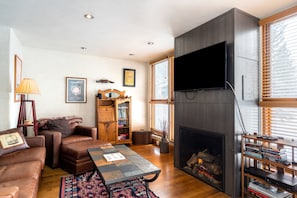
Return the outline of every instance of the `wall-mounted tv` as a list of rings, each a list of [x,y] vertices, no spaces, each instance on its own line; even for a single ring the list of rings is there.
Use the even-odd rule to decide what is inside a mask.
[[[225,41],[224,41],[190,53],[174,58],[174,91],[189,91],[205,89],[226,89],[227,73],[227,45]]]

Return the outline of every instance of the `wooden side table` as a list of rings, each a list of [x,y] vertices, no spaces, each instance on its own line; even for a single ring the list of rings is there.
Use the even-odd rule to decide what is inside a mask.
[[[27,127],[33,127],[35,137],[36,136],[38,135],[38,126],[36,116],[35,105],[35,101],[33,100],[25,100],[25,96],[23,93],[21,96],[21,101],[19,113],[17,127],[21,127],[23,128],[23,132],[26,137],[27,135]],[[26,103],[30,103],[31,105],[31,111],[29,112],[32,112],[33,119],[32,123],[26,123]]]

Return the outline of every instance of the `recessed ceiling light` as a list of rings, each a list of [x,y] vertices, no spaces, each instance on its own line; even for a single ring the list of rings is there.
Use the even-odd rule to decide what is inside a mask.
[[[94,16],[91,14],[88,13],[83,16],[87,19],[94,19]]]
[[[80,47],[81,50],[85,52],[87,49],[86,47]]]
[[[147,42],[148,45],[154,45],[154,42]]]
[[[136,54],[130,53],[129,52],[129,56],[134,56]]]

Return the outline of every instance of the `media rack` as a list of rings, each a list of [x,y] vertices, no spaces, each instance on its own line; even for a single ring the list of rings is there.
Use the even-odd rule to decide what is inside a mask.
[[[276,188],[277,192],[284,191],[290,192],[286,197],[297,197],[297,177],[295,176],[297,172],[297,164],[291,162],[294,162],[294,155],[292,155],[292,161],[287,161],[287,153],[294,153],[294,150],[297,149],[297,142],[292,141],[277,137],[271,138],[262,138],[262,136],[252,135],[242,135],[242,140],[241,151],[242,155],[241,166],[242,179],[241,188],[241,194],[242,198],[247,197],[259,197],[259,193],[258,195],[253,194],[249,188],[251,182],[258,182],[265,186],[273,188],[271,191],[272,195]],[[275,196],[271,197],[279,197],[279,193],[275,193]],[[268,195],[263,194],[263,198]],[[292,150],[289,152],[287,151]]]

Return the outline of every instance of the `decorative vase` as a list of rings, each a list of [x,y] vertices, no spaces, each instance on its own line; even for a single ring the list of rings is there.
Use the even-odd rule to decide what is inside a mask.
[[[168,138],[162,137],[161,141],[160,142],[160,153],[169,153],[169,143],[167,139]]]

